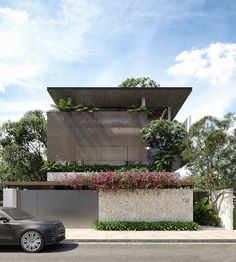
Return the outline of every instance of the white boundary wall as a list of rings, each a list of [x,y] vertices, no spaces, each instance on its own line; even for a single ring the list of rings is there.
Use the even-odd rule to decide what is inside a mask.
[[[6,207],[17,207],[17,189],[8,188],[4,188],[6,189],[3,189],[3,206]]]
[[[217,199],[216,205],[219,218],[221,219],[221,226],[226,229],[233,230],[233,189],[227,189],[218,191],[212,193],[212,200],[214,201]],[[217,198],[218,196],[218,200]]]

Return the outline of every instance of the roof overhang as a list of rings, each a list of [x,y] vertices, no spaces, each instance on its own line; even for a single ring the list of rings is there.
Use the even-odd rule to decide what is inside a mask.
[[[146,103],[147,108],[164,108],[171,107],[171,111],[172,119],[174,118],[184,103],[191,92],[193,88],[189,87],[169,87],[147,88],[136,88],[98,87],[48,87],[47,89],[54,102],[57,103],[59,99],[63,99],[67,101],[70,97],[73,104],[77,105],[80,104],[84,104],[88,106],[103,108],[128,108],[132,105],[141,105],[142,98],[145,97]]]

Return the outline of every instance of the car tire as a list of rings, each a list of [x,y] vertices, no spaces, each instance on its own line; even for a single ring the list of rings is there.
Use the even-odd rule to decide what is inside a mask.
[[[39,232],[31,230],[26,232],[21,236],[20,243],[22,248],[25,252],[30,253],[35,253],[39,252],[43,249],[44,245],[44,240],[42,236]]]

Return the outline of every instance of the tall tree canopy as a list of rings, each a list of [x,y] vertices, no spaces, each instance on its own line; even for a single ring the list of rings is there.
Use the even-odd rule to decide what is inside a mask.
[[[231,187],[236,188],[236,130],[234,126],[235,122],[235,115],[229,113],[221,120],[211,116],[206,116],[194,124],[190,129],[189,133],[185,142],[186,148],[183,154],[184,159],[188,162],[188,166],[196,180],[196,185],[199,189],[211,191]]]
[[[154,120],[148,123],[146,127],[141,130],[143,139],[152,149],[156,150],[155,158],[157,167],[160,171],[166,170],[167,171],[171,171],[173,161],[180,157],[183,150],[183,142],[185,138],[186,134],[186,130],[184,126],[176,121],[165,120],[164,119],[160,120]]]
[[[36,110],[27,112],[18,122],[9,121],[3,124],[0,128],[0,174],[1,180],[5,180],[5,179],[18,181],[29,180],[45,180],[46,176],[45,172],[41,171],[41,168],[45,159],[46,148],[47,138],[47,123],[42,111]]]
[[[119,85],[118,87],[124,88],[135,87],[140,87],[140,88],[144,87],[148,87],[155,88],[161,86],[156,81],[152,80],[148,77],[142,77],[140,78],[128,78]]]

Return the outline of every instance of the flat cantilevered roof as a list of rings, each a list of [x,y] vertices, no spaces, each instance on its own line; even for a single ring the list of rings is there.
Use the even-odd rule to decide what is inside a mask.
[[[146,88],[129,88],[107,87],[48,87],[47,89],[54,102],[57,103],[61,99],[67,100],[71,98],[72,103],[76,105],[83,104],[89,106],[97,107],[102,108],[128,108],[132,105],[141,105],[142,98],[145,97],[146,103],[146,107],[151,108],[162,108],[171,107],[171,115],[173,120],[174,118],[184,103],[191,92],[193,88],[189,87],[168,87]]]

